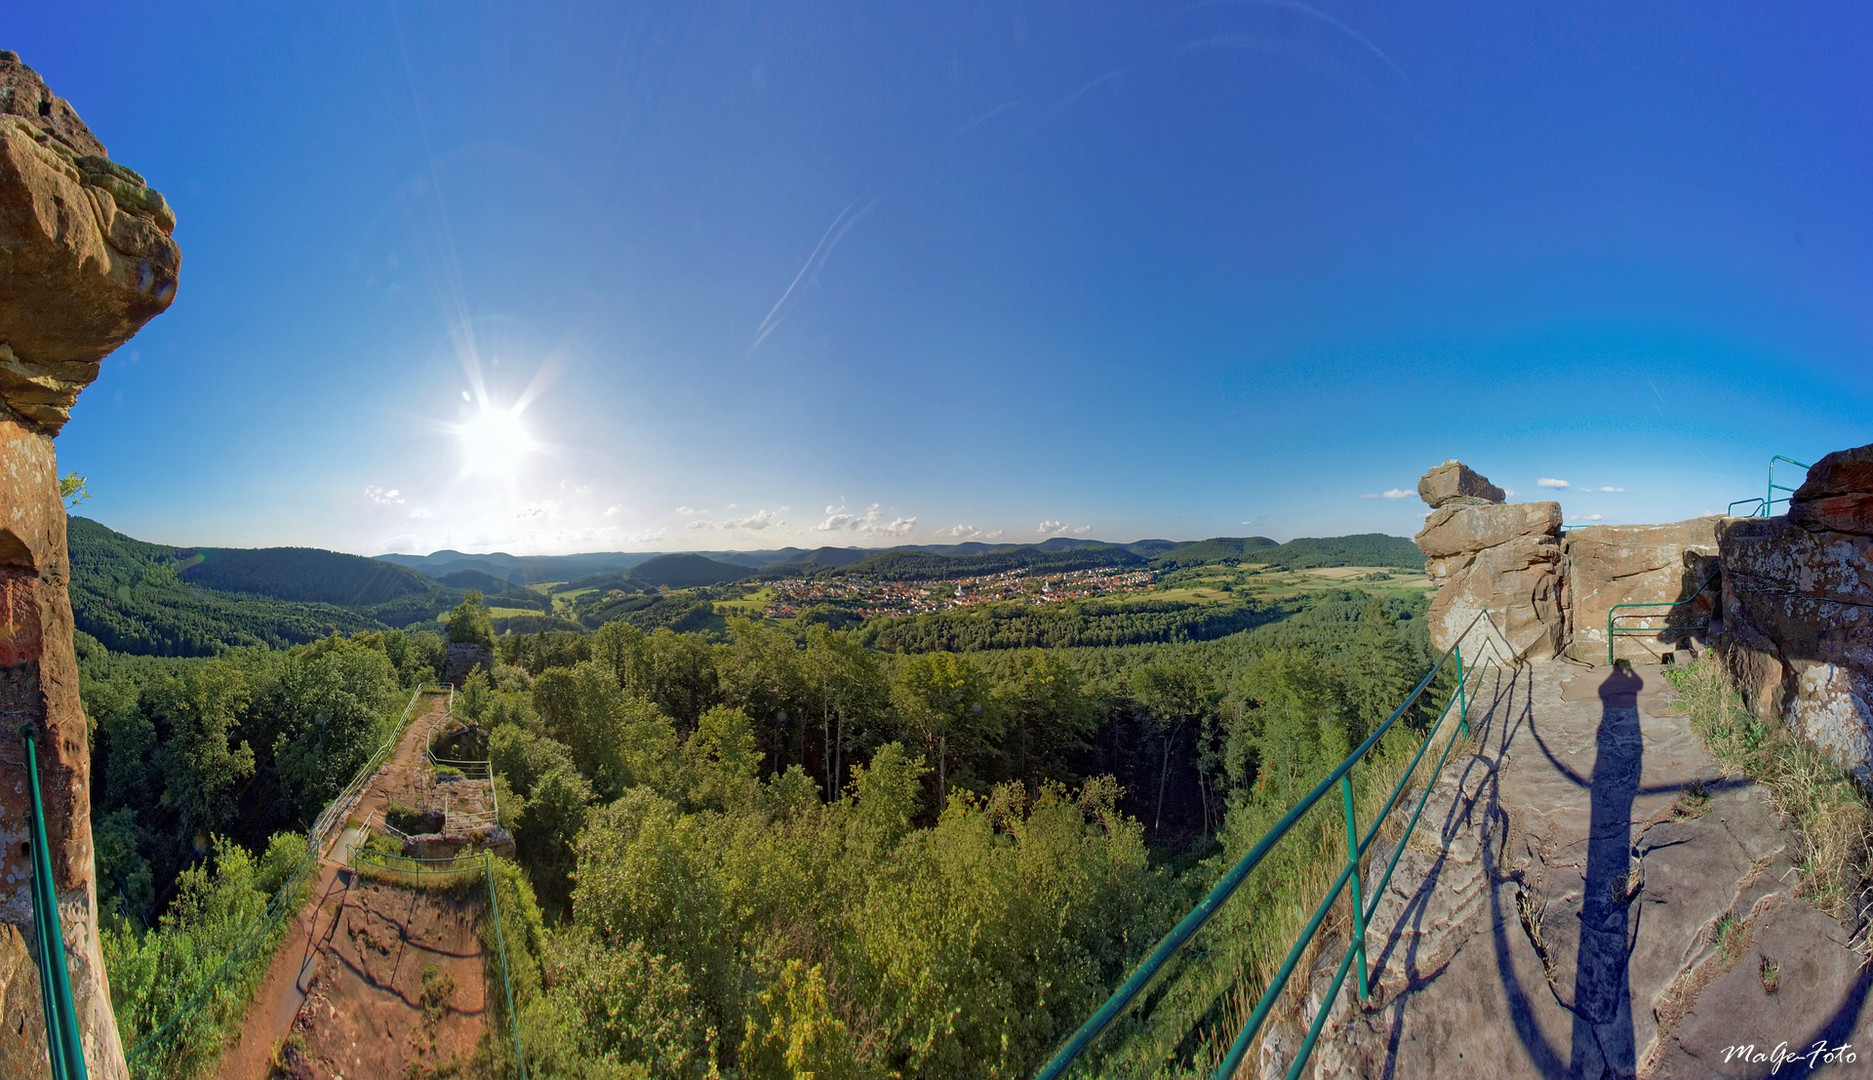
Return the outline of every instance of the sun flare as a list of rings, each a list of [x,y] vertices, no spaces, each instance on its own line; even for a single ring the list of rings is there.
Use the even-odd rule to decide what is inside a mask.
[[[465,471],[470,475],[488,478],[511,478],[524,460],[536,447],[517,409],[505,409],[483,402],[475,414],[457,428],[463,451]]]

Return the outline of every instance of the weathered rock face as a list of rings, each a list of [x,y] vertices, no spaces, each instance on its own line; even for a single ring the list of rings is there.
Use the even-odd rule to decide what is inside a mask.
[[[1866,446],[1827,454],[1811,468],[1805,481],[1792,495],[1787,515],[1790,521],[1805,528],[1866,535],[1873,534],[1873,443]]]
[[[447,645],[444,660],[444,679],[459,688],[477,667],[491,671],[494,663],[493,653],[487,646],[473,643],[452,642]]]
[[[171,236],[176,221],[164,200],[135,173],[113,162],[68,104],[52,94],[41,78],[11,53],[0,53],[0,400],[18,416],[48,434],[57,434],[79,392],[97,376],[101,359],[167,307],[175,295],[180,253]]]
[[[1718,601],[1719,586],[1715,581],[1719,540],[1729,518],[1705,517],[1662,526],[1596,526],[1572,530],[1562,539],[1565,562],[1564,584],[1570,640],[1568,655],[1595,664],[1607,663],[1607,624],[1609,611],[1617,604],[1691,602],[1675,608],[1654,607],[1622,609],[1616,625],[1626,629],[1614,635],[1613,657],[1656,663],[1670,650],[1695,638],[1704,638],[1709,624]],[[1657,627],[1657,632],[1630,632]]]
[[[1472,504],[1490,503],[1499,504],[1505,501],[1505,492],[1459,460],[1451,459],[1427,472],[1419,481],[1417,491],[1426,503],[1435,509],[1457,502]]]
[[[1752,709],[1763,718],[1782,717],[1798,733],[1833,751],[1873,782],[1873,513],[1873,445],[1828,455],[1819,462],[1793,498],[1788,517],[1739,521],[1727,531],[1722,544],[1723,587],[1720,643]]]
[[[1415,540],[1427,557],[1427,573],[1438,589],[1428,615],[1432,645],[1440,651],[1454,645],[1480,611],[1487,610],[1515,653],[1529,659],[1548,659],[1561,651],[1565,627],[1560,580],[1560,507],[1554,502],[1500,505],[1482,501],[1483,496],[1457,494],[1460,488],[1492,492],[1499,501],[1502,491],[1461,463],[1449,462],[1428,472],[1418,485],[1427,502],[1441,501]],[[1478,626],[1470,635],[1478,641],[1494,632]],[[1463,642],[1475,656],[1470,638]]]
[[[179,257],[168,207],[135,174],[112,163],[76,114],[10,52],[0,52],[0,1077],[49,1076],[35,956],[30,951],[29,789],[18,732],[26,726],[35,733],[52,866],[81,1037],[91,1076],[115,1080],[126,1075],[99,946],[90,823],[88,732],[79,697],[67,579],[66,523],[52,441],[81,389],[97,376],[100,360],[166,307],[174,294]]]

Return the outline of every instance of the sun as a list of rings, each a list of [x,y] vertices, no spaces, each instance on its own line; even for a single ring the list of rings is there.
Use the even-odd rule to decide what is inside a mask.
[[[483,401],[472,416],[459,426],[457,434],[463,448],[465,471],[472,476],[497,479],[511,479],[526,457],[535,451],[536,447],[517,409],[503,409]]]

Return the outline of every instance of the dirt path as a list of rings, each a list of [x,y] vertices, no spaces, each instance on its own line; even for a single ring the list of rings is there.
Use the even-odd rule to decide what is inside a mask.
[[[321,947],[328,944],[355,883],[347,865],[351,852],[362,839],[363,830],[347,826],[331,844],[321,860],[307,902],[293,920],[247,1012],[239,1037],[223,1056],[217,1075],[223,1080],[263,1080],[270,1071],[276,1049],[290,1031],[316,976]],[[409,788],[412,776],[422,763],[422,751],[434,730],[446,720],[448,694],[426,693],[418,702],[419,715],[407,726],[389,758],[369,782],[348,820],[365,822],[384,808],[388,792]]]

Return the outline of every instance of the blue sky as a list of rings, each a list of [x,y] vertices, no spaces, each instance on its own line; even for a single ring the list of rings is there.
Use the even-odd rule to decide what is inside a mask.
[[[1218,3],[668,4],[179,5],[167,10],[78,3],[9,8],[0,35],[176,206],[184,263],[176,304],[108,361],[58,442],[62,465],[90,477],[89,515],[141,538],[177,543],[317,545],[351,551],[701,549],[1082,535],[1112,538],[1415,532],[1425,508],[1407,493],[1426,466],[1459,456],[1523,498],[1558,495],[1572,520],[1660,521],[1692,516],[1760,491],[1768,455],[1812,456],[1873,439],[1873,93],[1865,86],[1873,17],[1859,5]]]

